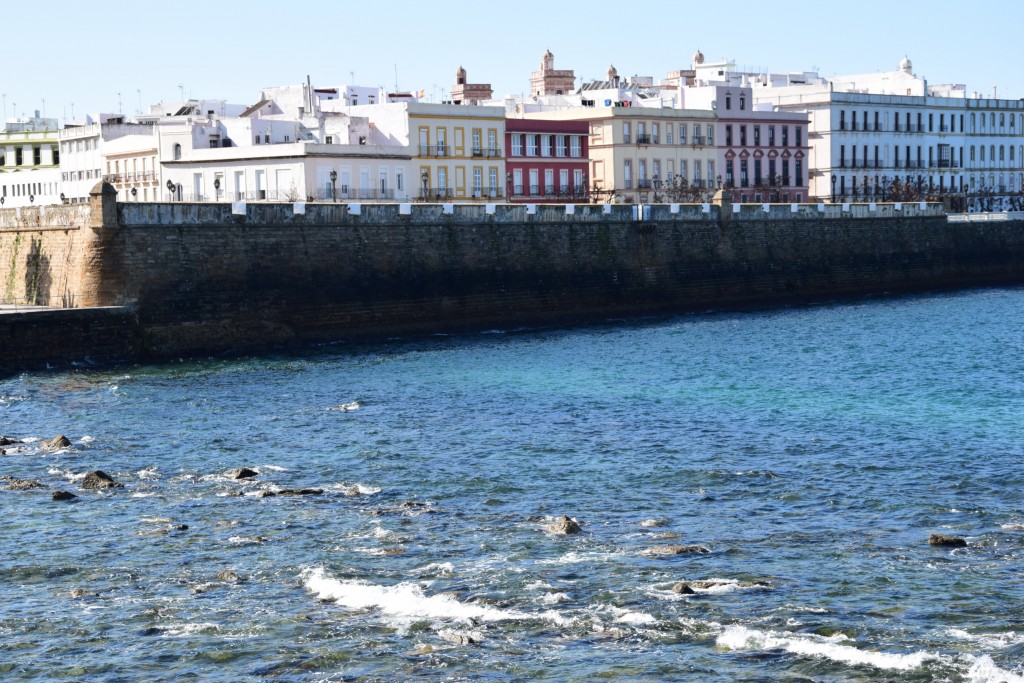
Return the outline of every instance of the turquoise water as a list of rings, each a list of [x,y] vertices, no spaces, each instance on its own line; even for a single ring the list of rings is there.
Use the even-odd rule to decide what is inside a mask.
[[[837,304],[812,308],[625,321],[571,330],[495,330],[485,334],[363,346],[326,346],[295,355],[27,374],[0,381],[0,434],[18,439],[0,459],[0,475],[39,480],[40,490],[0,490],[0,677],[4,680],[435,681],[1024,681],[1024,289],[1008,289]],[[124,487],[98,492],[80,489],[86,471],[105,470]],[[581,533],[563,536],[546,528],[563,514],[580,521]],[[930,547],[933,532],[965,538],[965,548]],[[41,441],[61,433],[72,446],[45,452]],[[667,545],[699,546],[710,552],[660,555]],[[259,471],[253,479],[231,480],[226,472],[242,465]],[[51,500],[56,489],[78,494],[72,503]],[[680,581],[697,581],[689,595],[672,591]],[[306,495],[266,495],[302,488],[323,490]]]

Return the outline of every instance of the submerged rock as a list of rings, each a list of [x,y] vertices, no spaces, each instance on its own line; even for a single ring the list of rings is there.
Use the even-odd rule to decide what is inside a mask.
[[[671,544],[667,545],[654,546],[642,552],[643,554],[651,556],[671,556],[689,554],[708,554],[711,552],[708,548],[698,545],[690,545]]]
[[[118,488],[124,486],[115,481],[108,475],[102,471],[97,470],[87,473],[82,483],[82,488],[88,490],[97,490],[111,488]]]
[[[466,645],[475,644],[479,641],[467,634],[459,633],[452,631],[440,631],[439,634],[444,640],[459,645]]]
[[[22,441],[13,438],[4,436],[0,436],[0,446],[4,446],[18,444]]]
[[[666,518],[662,517],[660,518],[656,518],[646,519],[640,522],[640,526],[644,528],[657,528],[666,526],[670,521]]]
[[[938,534],[932,534],[929,538],[929,545],[944,547],[966,547],[967,543],[964,538]]]
[[[710,579],[712,580],[703,580],[681,581],[676,583],[672,588],[673,592],[684,594],[694,594],[699,590],[711,590],[717,588],[734,586],[738,588],[770,588],[771,586],[767,581],[733,581]]]
[[[279,491],[277,495],[284,496],[311,495],[317,495],[322,494],[325,490],[318,488],[302,488],[298,489],[283,489]]]
[[[49,451],[58,450],[62,448],[66,448],[72,446],[70,441],[65,435],[60,435],[41,442],[39,448],[41,451]]]
[[[576,520],[564,515],[548,523],[545,528],[549,533],[567,535],[576,534],[581,531],[581,526]]]
[[[55,491],[52,495],[52,501],[68,501],[76,499],[78,497],[76,495],[70,492],[66,491]]]
[[[41,488],[45,488],[45,486],[37,480],[31,479],[18,479],[8,476],[0,478],[0,481],[6,481],[6,489],[13,491],[22,491]]]
[[[222,570],[217,573],[216,578],[220,581],[228,583],[239,583],[245,581],[245,577],[231,570]]]
[[[258,476],[258,471],[245,467],[240,467],[228,471],[227,476],[232,479],[241,479],[252,478]]]

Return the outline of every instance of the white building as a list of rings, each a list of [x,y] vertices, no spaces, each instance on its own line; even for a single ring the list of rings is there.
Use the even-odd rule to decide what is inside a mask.
[[[32,118],[19,118],[6,120],[0,132],[0,206],[6,208],[59,203],[61,190],[60,183],[58,137],[58,120],[40,117],[37,110]]]
[[[997,204],[1009,204],[1014,193],[1020,193],[1024,158],[1024,101],[968,96],[964,84],[931,86],[914,72],[909,59],[904,59],[896,71],[834,78],[826,82],[806,77],[807,83],[783,83],[777,78],[748,74],[756,101],[786,111],[806,111],[810,117],[810,195],[819,197],[874,198],[891,189],[894,177],[930,195],[966,195],[971,204],[978,204],[970,195],[1000,195]]]

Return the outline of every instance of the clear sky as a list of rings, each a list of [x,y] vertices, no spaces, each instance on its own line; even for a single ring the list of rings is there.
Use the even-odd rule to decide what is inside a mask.
[[[601,79],[611,63],[621,76],[642,75],[662,79],[669,70],[689,68],[692,54],[699,47],[708,60],[733,59],[737,64],[779,72],[817,69],[823,77],[894,70],[905,55],[930,83],[966,83],[967,90],[1007,98],[1024,98],[1023,36],[1024,4],[1015,0],[903,2],[871,0],[800,2],[685,2],[670,0],[619,3],[524,0],[500,3],[441,0],[435,2],[322,0],[228,2],[223,0],[181,2],[52,0],[38,3],[4,1],[0,6],[0,84],[8,118],[40,111],[62,120],[98,112],[133,114],[152,103],[191,97],[255,103],[261,87],[301,83],[309,76],[316,87],[351,84],[426,91],[427,99],[447,97],[459,65],[466,67],[469,83],[491,83],[496,96],[528,93],[530,72],[538,69],[541,55],[550,48],[557,69],[573,69],[579,79]]]

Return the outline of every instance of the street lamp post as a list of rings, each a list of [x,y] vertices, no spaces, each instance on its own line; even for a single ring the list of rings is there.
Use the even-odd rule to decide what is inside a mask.
[[[831,176],[831,183],[832,203],[836,203],[836,188],[837,176],[833,173]]]
[[[421,172],[422,194],[424,201],[427,199],[428,191],[428,182],[429,174],[427,170],[423,169]]]
[[[585,172],[582,175],[582,196],[584,200],[589,202],[589,197],[588,176]]]
[[[882,178],[882,198],[883,204],[886,200],[887,182],[887,176],[883,175]]]
[[[338,174],[335,168],[330,171],[330,179],[332,187],[332,201],[337,202],[336,187],[336,183]]]
[[[506,176],[506,195],[507,201],[511,201],[512,197],[512,173],[507,171]]]
[[[166,183],[166,186],[170,194],[170,200],[173,201],[174,199],[174,195],[175,185],[172,180],[168,179]]]
[[[658,191],[660,186],[660,182],[659,177],[656,173],[652,177],[653,199],[654,203],[658,203]]]

